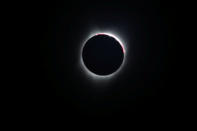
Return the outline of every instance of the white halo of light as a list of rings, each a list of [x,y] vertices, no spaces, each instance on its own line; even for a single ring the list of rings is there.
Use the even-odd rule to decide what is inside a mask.
[[[90,36],[89,34],[87,38],[86,38],[82,44],[81,49],[80,47],[80,52],[79,56],[80,60],[80,64],[84,73],[90,78],[96,80],[108,80],[114,78],[122,69],[125,65],[125,63],[127,55],[127,46],[125,42],[126,41],[124,41],[119,37],[117,37],[119,36],[114,34],[116,33],[106,32],[92,32],[91,34],[90,32]],[[123,61],[119,68],[114,72],[112,74],[106,75],[99,75],[92,72],[87,68],[83,61],[82,55],[83,49],[87,41],[91,38],[97,35],[106,35],[112,37],[116,40],[118,41],[121,46],[123,50],[124,56]]]

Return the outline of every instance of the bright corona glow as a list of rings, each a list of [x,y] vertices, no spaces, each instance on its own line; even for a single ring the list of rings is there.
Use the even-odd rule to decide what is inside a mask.
[[[85,74],[91,78],[98,80],[106,80],[110,79],[118,74],[125,64],[126,56],[127,49],[125,45],[126,45],[124,41],[124,45],[121,39],[112,33],[106,32],[93,32],[95,33],[91,33],[85,41],[84,41],[80,50],[80,64]],[[113,73],[108,75],[98,75],[92,72],[88,69],[87,68],[84,63],[82,58],[82,54],[83,48],[85,44],[88,40],[94,36],[96,36],[97,35],[107,35],[114,38],[115,39],[119,42],[122,48],[124,54],[124,58],[122,63],[120,67]]]
[[[109,33],[99,33],[95,35],[105,35],[115,38],[120,44],[123,50],[124,55],[125,53],[125,51],[124,46],[120,40],[114,35]]]

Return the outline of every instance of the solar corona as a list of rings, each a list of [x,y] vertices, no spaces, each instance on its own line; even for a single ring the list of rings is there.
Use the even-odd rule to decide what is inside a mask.
[[[126,45],[125,42],[123,43],[119,36],[112,33],[106,32],[95,32],[97,33],[93,33],[86,38],[82,44],[80,51],[80,64],[84,73],[85,73],[87,77],[92,78],[98,80],[107,80],[113,78],[118,75],[120,71],[121,71],[125,64],[127,53]]]

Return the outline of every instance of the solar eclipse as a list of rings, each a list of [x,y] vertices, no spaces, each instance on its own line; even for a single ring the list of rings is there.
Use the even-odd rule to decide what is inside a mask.
[[[118,37],[110,33],[104,33],[106,32],[102,33],[96,33],[92,35],[84,42],[82,48],[81,46],[80,62],[84,71],[88,75],[98,79],[103,78],[103,79],[108,78],[110,78],[116,74],[121,70],[123,65],[124,65],[125,61],[126,52],[125,47]]]

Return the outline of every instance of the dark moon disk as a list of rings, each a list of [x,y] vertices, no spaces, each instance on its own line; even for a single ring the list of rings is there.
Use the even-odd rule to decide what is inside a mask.
[[[88,39],[88,40],[85,44],[82,51],[82,59],[86,67],[92,72],[98,75],[109,75],[113,73],[120,67],[123,62],[124,56],[123,48],[119,42],[114,38],[105,34],[98,34],[94,36]]]

